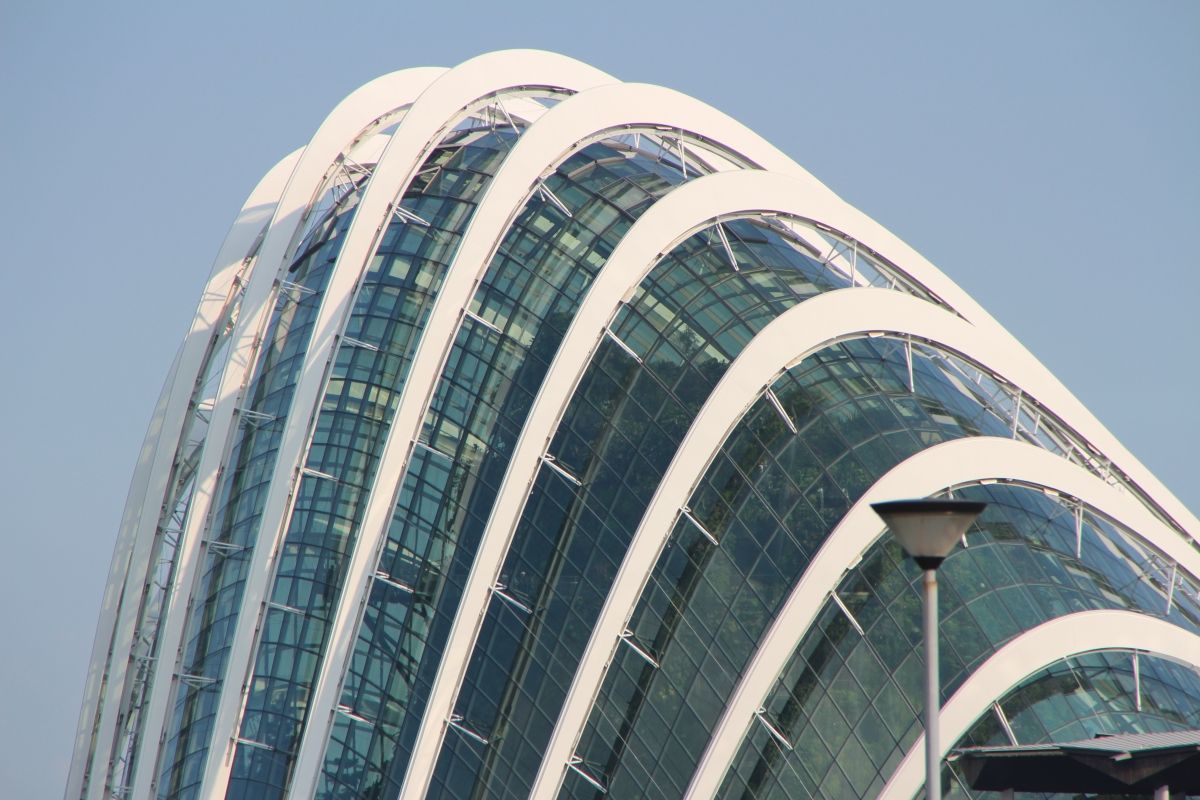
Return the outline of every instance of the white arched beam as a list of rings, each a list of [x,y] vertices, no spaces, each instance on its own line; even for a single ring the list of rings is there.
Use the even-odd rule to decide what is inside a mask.
[[[816,554],[763,638],[737,686],[701,760],[687,796],[691,798],[708,798],[717,790],[755,714],[832,592],[883,532],[881,520],[870,507],[872,503],[903,497],[925,497],[950,487],[999,479],[1052,489],[1076,499],[1142,537],[1193,575],[1200,575],[1200,554],[1128,493],[1119,491],[1077,465],[1028,443],[988,436],[947,441],[909,457],[880,478],[850,509]]]
[[[68,798],[79,797],[85,789],[83,784],[85,772],[93,779],[96,765],[106,769],[107,755],[101,760],[89,759],[94,735],[98,746],[103,737],[116,737],[116,731],[102,732],[99,727],[103,707],[121,703],[123,688],[109,672],[114,663],[123,677],[131,653],[144,586],[152,569],[150,556],[174,461],[183,443],[179,441],[198,382],[206,368],[215,330],[235,289],[233,283],[272,214],[301,151],[297,150],[278,162],[254,187],[235,219],[218,254],[191,325],[171,367],[140,452],[115,545],[93,647],[66,794]],[[245,284],[254,270],[252,260],[239,279]],[[105,718],[114,719],[112,709]]]
[[[883,226],[840,198],[785,156],[772,148],[774,157],[757,161],[761,168],[798,178],[803,183],[801,203],[810,211],[799,215],[820,222],[869,248],[900,269],[972,323],[1012,342],[1014,347],[1023,347],[973,299],[930,262]],[[1070,423],[1083,438],[1106,456],[1182,528],[1193,532],[1200,531],[1200,520],[1188,509],[1148,470],[1047,370],[1039,365],[1043,377],[1039,385],[1053,385],[1056,401],[1046,403]],[[737,129],[708,127],[693,129],[743,154],[758,152],[759,137],[734,123]],[[614,103],[609,97],[601,97],[601,92],[593,92],[598,106]],[[629,103],[629,120],[636,119],[639,108]]]
[[[834,195],[821,185],[820,190],[806,194],[801,201],[807,210],[797,215],[817,221],[866,246],[909,276],[981,330],[988,330],[1017,349],[1026,349],[972,298],[925,258],[879,223]],[[1026,357],[1036,365],[1038,379],[1025,388],[1063,419],[1098,452],[1102,453],[1181,529],[1189,531],[1194,538],[1200,538],[1200,520],[1163,485],[1154,474],[1141,464],[1065,386],[1026,351]]]
[[[1012,349],[1026,350],[973,299],[931,263],[880,224],[839,198],[822,185],[787,185],[786,173],[769,177],[765,175],[745,176],[720,184],[712,183],[702,194],[697,181],[677,189],[681,202],[662,217],[665,227],[694,225],[706,218],[735,213],[740,209],[776,210],[822,224],[869,248],[977,327],[1005,340]],[[1108,458],[1174,522],[1200,539],[1200,520],[1145,468],[1060,381],[1026,351],[1029,361],[1036,365],[1037,380],[1023,388],[1070,425],[1080,437]],[[633,228],[627,238],[638,232]]]
[[[227,457],[237,419],[237,409],[257,354],[258,343],[275,295],[276,277],[284,267],[302,218],[325,182],[326,175],[341,156],[374,121],[407,104],[443,70],[436,68],[418,68],[389,74],[370,83],[350,95],[331,112],[302,153],[283,192],[257,256],[255,272],[245,290],[226,366],[210,419],[206,444],[199,462],[188,517],[177,554],[176,577],[169,600],[169,611],[160,633],[159,656],[147,706],[143,737],[157,745],[170,700],[174,694],[187,602],[195,588],[203,538],[221,465]],[[156,765],[142,763],[136,772],[132,796],[151,797]]]
[[[356,290],[403,193],[431,152],[470,111],[493,97],[519,96],[533,87],[565,95],[615,81],[610,75],[565,56],[533,50],[493,52],[462,63],[431,84],[409,110],[377,164],[349,230],[316,321],[307,361],[319,364],[331,361],[338,337],[345,326]],[[309,715],[297,755],[293,785],[308,786],[317,780],[356,625],[394,505],[399,475],[386,472],[380,464],[343,584],[343,593],[331,627],[330,642],[314,686]],[[283,516],[295,471],[303,464],[303,451],[310,438],[326,376],[321,369],[303,373],[292,404],[295,409],[312,409],[308,425],[291,425],[282,443],[263,518]],[[272,573],[264,559],[262,569],[250,573],[262,577],[247,588],[243,607],[258,610],[265,599]],[[247,623],[239,626],[239,642],[248,646],[256,629],[254,615],[247,615]],[[426,389],[410,375],[400,400]],[[227,764],[214,785],[227,782]],[[286,521],[277,535],[285,535]],[[252,657],[245,668],[253,669]]]
[[[1019,387],[1036,385],[1044,370],[1024,349],[985,333],[956,316],[925,301],[892,291],[870,288],[843,289],[814,297],[787,311],[761,331],[732,364],[690,428],[646,512],[614,582],[575,678],[543,763],[544,777],[539,777],[539,797],[549,796],[557,787],[599,688],[608,660],[635,607],[651,569],[670,532],[679,509],[684,506],[714,454],[747,409],[784,367],[797,362],[837,340],[873,332],[895,332],[941,343],[978,361]]]
[[[1160,619],[1128,611],[1099,610],[1075,613],[1054,619],[1024,633],[1001,648],[973,673],[944,705],[940,713],[942,759],[992,703],[1036,673],[1063,659],[1098,650],[1129,649],[1150,653],[1194,665],[1200,664],[1200,636]],[[879,795],[879,800],[912,800],[924,783],[924,738],[923,734],[913,744]]]
[[[800,186],[832,197],[830,191],[770,144],[731,118],[692,98],[661,87],[638,84],[618,84],[594,88],[564,101],[548,112],[522,136],[487,191],[448,274],[426,329],[407,385],[420,388],[427,396],[410,405],[404,397],[388,447],[398,462],[379,473],[399,476],[410,443],[414,440],[463,314],[503,237],[542,176],[576,150],[595,140],[631,130],[676,131],[716,144],[752,165],[789,175]],[[475,616],[487,603],[493,564],[477,557],[434,685],[401,795],[405,800],[422,796],[430,780],[447,719],[450,715],[481,620]],[[494,547],[491,525],[480,548]]]

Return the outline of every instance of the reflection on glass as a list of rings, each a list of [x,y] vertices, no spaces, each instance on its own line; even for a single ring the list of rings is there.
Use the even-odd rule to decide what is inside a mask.
[[[837,797],[848,786],[861,797],[877,791],[919,734],[923,665],[920,655],[920,574],[890,539],[878,541],[840,583],[836,594],[862,631],[862,635],[834,601],[828,600],[764,703],[764,718],[783,732],[793,747],[789,752],[753,725],[719,794],[723,797],[787,798],[799,785],[809,797]],[[943,702],[995,650],[1025,630],[1064,614],[1090,609],[1119,608],[1167,618],[1188,629],[1200,632],[1200,608],[1196,607],[1193,581],[1167,609],[1167,587],[1153,563],[1162,557],[1137,538],[1085,509],[1079,530],[1080,555],[1076,556],[1076,512],[1060,499],[1033,488],[998,484],[959,488],[954,496],[991,504],[968,535],[968,547],[957,550],[939,570]],[[844,753],[861,749],[868,754],[848,773]]]

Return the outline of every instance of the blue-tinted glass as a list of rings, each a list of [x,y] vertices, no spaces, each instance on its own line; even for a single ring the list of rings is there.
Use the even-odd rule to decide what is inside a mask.
[[[619,646],[576,753],[613,794],[623,795],[638,786],[654,785],[667,795],[682,794],[726,702],[765,630],[826,535],[867,487],[906,453],[886,446],[887,436],[908,436],[914,449],[948,438],[1005,431],[996,415],[985,410],[986,399],[955,382],[955,373],[927,348],[914,350],[914,389],[909,390],[905,344],[892,339],[860,339],[826,349],[805,360],[771,386],[779,407],[765,397],[753,406],[725,442],[688,503],[693,515],[721,544],[714,546],[685,516],[680,519],[636,607],[629,626],[640,648]],[[830,710],[828,752],[861,749],[850,728],[867,704],[861,701],[854,709]],[[868,786],[875,776],[839,771],[837,779]],[[636,669],[638,678],[632,694],[620,684]],[[647,669],[639,649],[649,651],[660,667]],[[831,641],[823,650],[831,658],[843,657]]]
[[[730,362],[764,325],[805,298],[846,283],[773,225],[756,219],[724,223],[729,250],[714,229],[703,230],[678,246],[654,268],[612,323],[613,338],[604,340],[584,375],[549,447],[558,465],[583,483],[575,488],[560,476],[544,469],[534,487],[501,571],[500,583],[526,608],[520,628],[502,646],[488,632],[512,614],[488,613],[455,711],[490,742],[480,761],[478,790],[496,797],[522,797],[528,792],[570,683],[622,556],[661,477],[701,405]],[[566,502],[546,504],[543,497],[567,487]],[[451,730],[444,747],[447,753],[464,746]],[[448,775],[450,757],[444,754],[437,775]]]
[[[836,709],[864,748],[873,773],[870,782],[884,781],[919,734],[919,710],[922,706],[919,572],[888,538],[877,541],[840,583],[837,594],[865,632],[860,636],[834,602],[828,601],[768,696],[764,716],[798,746],[790,754],[771,741],[747,737],[726,778],[721,797],[788,798],[777,788],[781,773],[806,767],[815,783],[811,797],[835,797],[841,776],[830,778],[829,767],[814,770],[805,750],[816,738],[835,755],[847,740],[834,741],[825,720]],[[1167,610],[1167,582],[1149,571],[1160,556],[1143,541],[1085,510],[1080,531],[1080,555],[1076,557],[1076,511],[1060,500],[1037,490],[1011,485],[992,485],[961,488],[955,496],[988,501],[989,507],[968,535],[969,547],[956,550],[939,571],[941,630],[941,669],[944,697],[949,697],[997,648],[1029,628],[1063,614],[1094,608],[1119,608],[1167,618],[1193,631],[1200,630],[1200,616],[1190,599]],[[1083,708],[1069,691],[1060,699],[1041,697],[1045,682],[1004,706],[1020,742],[1087,737],[1121,714],[1144,719],[1133,713],[1131,692],[1107,678],[1120,702],[1097,710],[1091,700]],[[984,720],[973,735],[980,742],[1004,735],[1002,727]],[[1109,722],[1085,723],[1094,710]],[[1130,553],[1130,558],[1114,558],[1113,553]]]

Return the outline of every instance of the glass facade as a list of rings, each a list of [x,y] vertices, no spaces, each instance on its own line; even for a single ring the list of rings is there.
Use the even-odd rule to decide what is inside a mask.
[[[920,572],[888,537],[876,543],[844,578],[794,652],[744,742],[722,789],[721,797],[873,797],[921,731],[922,683]],[[954,496],[987,501],[990,505],[966,537],[970,546],[956,550],[939,571],[940,655],[943,701],[1000,646],[1039,623],[1080,610],[1118,608],[1167,619],[1186,630],[1200,631],[1197,583],[1190,577],[1172,593],[1161,566],[1166,560],[1146,543],[1085,509],[1077,529],[1075,510],[1037,489],[998,484],[961,487]]]
[[[160,514],[148,562],[153,568],[142,597],[135,629],[140,632],[132,660],[133,670],[128,707],[107,782],[111,786],[126,786],[133,770],[142,732],[142,710],[148,699],[153,664],[160,657],[159,636],[169,601],[169,592],[175,580],[180,539],[187,523],[198,470],[225,362],[232,342],[233,324],[239,314],[250,267],[266,232],[265,227],[259,234],[250,252],[233,275],[227,296],[215,321],[188,404],[189,412],[183,422],[168,480],[168,490]]]
[[[100,701],[92,737],[116,743],[105,764],[77,757],[82,797],[96,797],[95,774],[115,796],[151,774],[157,799],[390,800],[400,794],[450,800],[522,800],[542,785],[544,798],[683,797],[758,649],[815,555],[874,482],[931,446],[968,437],[1004,438],[1062,459],[1161,522],[1148,531],[1125,530],[1093,504],[1018,474],[942,487],[956,497],[987,500],[988,508],[941,570],[943,700],[1007,644],[1042,623],[1089,609],[1118,609],[1167,623],[1182,636],[1200,636],[1200,584],[1191,560],[1199,533],[1094,444],[1107,438],[1092,420],[1068,420],[1047,403],[1062,390],[1041,375],[1003,375],[957,341],[930,342],[901,327],[831,334],[808,350],[766,354],[771,380],[743,390],[753,399],[688,476],[687,501],[659,531],[646,515],[707,400],[764,329],[785,315],[805,322],[805,301],[832,291],[855,303],[863,287],[885,288],[918,300],[1022,364],[1019,346],[989,320],[972,320],[946,300],[945,277],[889,260],[856,234],[795,211],[839,206],[825,188],[798,181],[795,208],[768,208],[680,186],[752,186],[778,155],[730,125],[725,142],[704,129],[712,114],[678,95],[661,95],[671,125],[639,115],[542,155],[530,130],[584,130],[589,102],[551,81],[486,88],[454,108],[384,219],[357,219],[382,141],[408,122],[399,110],[384,111],[314,183],[292,255],[254,268],[279,277],[260,331],[240,319],[241,279],[224,300],[201,363],[169,400],[187,411],[181,436],[155,457],[171,469],[147,507],[159,526],[146,551],[147,586],[126,615],[137,633],[104,657],[128,660],[128,678]],[[719,798],[874,798],[920,734],[921,676],[919,573],[885,536],[843,569],[806,630],[789,631],[791,656],[770,684],[720,775]],[[1142,650],[1099,650],[1039,664],[977,720],[960,744],[1023,743],[1200,726],[1200,667]],[[594,283],[631,231],[660,219],[661,252],[644,265],[585,352],[559,352]],[[555,382],[579,378],[546,427],[552,433],[540,462],[516,465],[513,456],[553,368]],[[228,440],[207,442],[209,415],[233,377],[244,380]],[[608,658],[586,713],[563,715],[582,662]],[[203,530],[193,585],[183,586],[175,568],[183,531]],[[459,263],[463,240],[506,219],[484,263]],[[338,262],[352,226],[376,243],[367,266]],[[619,637],[602,642],[596,624],[605,610],[632,613]],[[184,633],[178,653],[159,653],[158,632],[166,616]],[[392,430],[401,403],[421,414],[415,441]],[[502,487],[521,503],[514,523],[491,521]],[[472,280],[464,308],[442,289],[452,269]],[[339,328],[332,351],[311,346],[319,316]],[[500,567],[482,608],[463,604],[468,582],[488,581]],[[157,680],[172,687],[167,709],[146,712],[145,696]],[[476,635],[464,660],[445,663],[454,630]],[[252,365],[230,366],[231,342],[256,340]],[[503,171],[526,196],[512,208],[494,190]],[[189,519],[198,485],[216,487],[202,522]],[[626,558],[636,537],[663,547],[643,565]],[[483,541],[506,544],[499,562],[475,563]],[[426,341],[429,320],[456,320],[444,341]],[[301,381],[321,389],[313,408],[295,407]],[[430,693],[461,678],[450,703],[435,708]],[[443,358],[418,380],[413,369],[419,351]],[[386,525],[367,531],[368,507],[391,510]],[[548,751],[573,740],[568,761],[550,764]],[[970,797],[948,765],[946,791]],[[298,458],[281,450],[287,432],[303,446]],[[249,658],[234,657],[233,641],[256,643]],[[611,592],[619,573],[634,583],[620,598]],[[413,759],[418,746],[438,745],[436,759]],[[236,699],[244,702],[235,726],[222,723]],[[670,214],[646,214],[670,199]],[[268,513],[268,492],[285,512]]]
[[[764,395],[727,439],[678,521],[630,621],[625,648],[619,646],[577,752],[580,764],[568,778],[563,795],[594,796],[596,782],[619,795],[634,786],[653,786],[665,796],[682,794],[725,703],[762,635],[824,539],[862,492],[878,477],[912,453],[945,440],[972,435],[1005,435],[1008,429],[999,410],[955,379],[962,371],[955,362],[926,347],[909,348],[895,339],[861,339],[838,344],[807,359],[771,385],[774,402]],[[913,383],[907,378],[911,356]]]

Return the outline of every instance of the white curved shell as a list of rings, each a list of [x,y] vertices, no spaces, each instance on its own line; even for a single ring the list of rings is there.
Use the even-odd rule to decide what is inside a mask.
[[[1053,490],[1139,537],[1187,581],[1200,580],[1199,523],[1045,368],[944,274],[873,220],[851,207],[771,144],[715,109],[666,88],[623,82],[568,57],[515,49],[481,56],[452,69],[426,68],[395,72],[363,86],[335,109],[307,146],[280,162],[251,194],[222,248],[189,334],[168,377],[135,473],[103,601],[66,798],[226,796],[239,761],[276,748],[251,733],[268,727],[250,698],[272,675],[262,675],[270,608],[307,617],[309,611],[276,603],[281,553],[292,542],[294,509],[321,416],[333,391],[332,369],[344,347],[376,347],[348,335],[383,241],[401,219],[411,235],[454,239],[418,335],[404,344],[411,358],[394,403],[384,410],[358,517],[346,525],[311,675],[290,678],[302,698],[279,712],[296,724],[295,740],[270,757],[286,777],[278,797],[320,798],[337,775],[337,731],[348,725],[391,754],[401,734],[374,733],[375,723],[342,699],[365,649],[375,646],[368,608],[379,580],[417,597],[416,589],[380,571],[393,520],[417,511],[395,506],[432,410],[454,382],[460,343],[484,328],[501,341],[515,336],[476,313],[529,220],[553,206],[586,230],[549,185],[576,186],[577,175],[559,168],[571,159],[592,159],[579,176],[607,161],[682,173],[634,214],[610,251],[594,257],[567,324],[531,394],[502,464],[476,546],[461,561],[461,597],[442,606],[446,576],[421,604],[448,616],[437,662],[423,663],[424,650],[394,654],[423,664],[429,695],[385,697],[406,714],[408,767],[396,760],[389,786],[406,800],[439,796],[438,772],[453,750],[447,732],[457,727],[490,759],[501,745],[470,729],[457,710],[471,699],[470,664],[489,656],[489,609],[506,600],[534,619],[545,609],[507,596],[500,577],[521,536],[544,468],[557,471],[587,496],[589,478],[570,475],[549,452],[611,339],[642,368],[642,357],[612,330],[679,249],[703,236],[723,241],[734,281],[743,279],[724,227],[737,219],[770,231],[828,271],[833,288],[781,310],[733,355],[648,493],[600,608],[589,621],[560,705],[538,710],[555,722],[537,749],[538,767],[513,778],[531,798],[557,798],[572,771],[594,783],[576,751],[662,551],[721,447],[765,397],[786,415],[769,387],[783,374],[840,341],[886,336],[924,345],[969,362],[1005,393],[988,411],[1000,415],[1011,402],[1015,439],[1023,403],[1066,444],[1062,454],[1022,441],[976,435],[930,447],[894,465],[858,496],[785,595],[696,755],[686,797],[714,797],[765,699],[837,585],[883,532],[868,503],[997,481]],[[352,170],[358,170],[356,204],[319,297],[288,400],[287,421],[265,468],[260,521],[246,549],[246,569],[219,676],[186,675],[186,631],[200,619],[205,559],[213,555],[213,514],[234,470],[239,425],[266,417],[245,405],[247,388],[268,368],[262,354],[303,235],[316,224],[324,197]],[[949,747],[994,699],[1055,658],[1097,648],[1134,647],[1200,667],[1196,631],[1148,613],[1108,610],[1060,617],[1004,643],[963,685],[942,714]],[[507,123],[515,140],[456,227],[436,230],[401,206],[428,176],[434,155],[465,146],[490,123],[493,134]],[[163,754],[182,726],[173,709],[192,681],[216,693],[196,775],[183,780]],[[844,242],[877,266],[893,288],[867,286],[840,257],[821,253],[830,241]],[[561,272],[582,271],[565,223],[539,229]],[[891,777],[885,796],[911,797],[919,782],[919,741]],[[492,400],[478,394],[466,402],[463,420]],[[180,464],[195,462],[191,484],[178,478]],[[519,686],[510,675],[503,704]],[[490,438],[478,451],[495,460]]]

